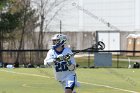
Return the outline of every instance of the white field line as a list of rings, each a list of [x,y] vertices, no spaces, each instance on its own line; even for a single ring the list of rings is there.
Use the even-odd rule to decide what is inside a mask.
[[[106,85],[96,84],[85,82],[83,82],[79,81],[79,82],[84,84],[96,86],[108,88],[112,89],[117,90],[123,91],[131,93],[140,93],[140,92],[133,91],[119,88],[113,87]],[[4,70],[0,70],[0,71],[5,72],[16,74],[26,75],[30,76],[34,76],[46,78],[55,78],[53,77],[46,76],[34,74],[24,73],[17,72]]]
[[[79,80],[79,82],[84,84],[97,86],[102,87],[109,88],[117,90],[123,91],[131,93],[139,93],[139,92],[128,90],[119,88],[113,87],[106,85],[96,84],[84,82],[80,82]]]
[[[41,88],[39,87],[35,86],[37,87],[25,84],[22,84],[22,87],[26,87],[37,88]],[[42,83],[32,83],[35,84],[44,84]]]
[[[29,86],[26,84],[22,84],[23,87],[27,87],[36,88],[36,87]]]
[[[17,74],[26,75],[31,76],[35,76],[47,78],[51,78],[52,77],[40,75],[27,73],[23,73],[11,71],[4,70],[0,70],[0,71],[5,72],[7,72]]]

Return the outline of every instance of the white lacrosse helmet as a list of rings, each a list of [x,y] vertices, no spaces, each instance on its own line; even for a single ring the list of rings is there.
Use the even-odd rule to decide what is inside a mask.
[[[52,37],[53,45],[52,44],[53,48],[58,48],[56,47],[63,46],[65,43],[66,45],[67,37],[67,36],[62,34],[56,34]]]

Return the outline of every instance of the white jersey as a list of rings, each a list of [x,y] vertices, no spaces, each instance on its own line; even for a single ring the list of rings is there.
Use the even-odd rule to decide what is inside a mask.
[[[66,79],[64,78],[68,78],[66,77],[70,75],[75,75],[75,71],[71,71],[68,69],[67,62],[63,61],[54,63],[54,60],[58,55],[63,54],[61,55],[65,55],[69,54],[67,53],[72,54],[72,52],[70,48],[64,48],[62,52],[60,53],[56,52],[54,49],[50,49],[47,54],[47,56],[44,61],[44,65],[50,65],[54,68],[54,72],[56,80],[60,81],[64,81]],[[70,59],[71,64],[72,64],[76,65],[74,57],[72,56]]]

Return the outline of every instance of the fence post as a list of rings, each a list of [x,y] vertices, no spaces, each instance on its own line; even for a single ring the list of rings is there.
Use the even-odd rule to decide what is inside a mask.
[[[119,54],[117,52],[117,68],[119,68]]]

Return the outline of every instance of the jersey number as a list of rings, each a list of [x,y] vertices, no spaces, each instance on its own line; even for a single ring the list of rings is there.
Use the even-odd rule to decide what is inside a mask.
[[[66,70],[68,70],[67,63],[65,62],[62,62],[54,64],[56,65],[55,70],[56,68],[56,72],[68,71]]]

